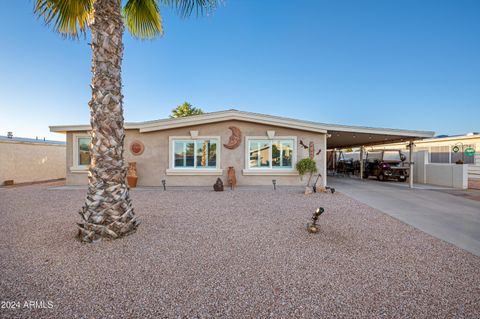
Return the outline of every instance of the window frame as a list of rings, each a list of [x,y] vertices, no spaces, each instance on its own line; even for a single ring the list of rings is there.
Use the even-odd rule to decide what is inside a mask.
[[[79,162],[79,139],[84,138],[88,138],[91,143],[91,138],[90,134],[86,133],[73,133],[72,136],[73,141],[72,145],[73,149],[73,158],[72,165],[69,169],[73,172],[88,172],[89,166],[91,165],[80,165]]]
[[[221,168],[221,140],[220,136],[194,136],[196,137],[188,136],[169,136],[169,142],[168,146],[169,156],[169,163],[168,168],[166,171],[167,175],[222,175],[223,171]],[[184,142],[195,142],[198,140],[216,140],[216,163],[215,167],[175,167],[175,142],[179,141]],[[196,145],[194,148],[194,164],[197,160],[196,149]]]
[[[295,164],[297,161],[297,155],[298,151],[297,142],[297,136],[275,136],[271,138],[267,136],[245,136],[245,163],[243,171],[243,175],[299,175],[295,168]],[[276,167],[272,166],[272,145],[273,141],[291,141],[293,145],[292,153],[292,167]],[[269,141],[270,145],[269,152],[269,167],[250,167],[250,143],[256,141]]]

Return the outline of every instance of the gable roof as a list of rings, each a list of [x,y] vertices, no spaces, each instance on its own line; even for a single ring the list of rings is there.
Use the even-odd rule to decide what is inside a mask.
[[[172,118],[141,122],[129,122],[125,123],[125,129],[138,129],[140,133],[157,131],[219,122],[231,120],[236,120],[250,122],[313,132],[335,134],[330,141],[333,146],[338,147],[347,145],[342,141],[334,142],[342,133],[363,135],[367,142],[391,141],[396,140],[424,138],[433,138],[434,132],[427,131],[407,130],[384,128],[378,128],[320,123],[316,122],[262,114],[231,109],[232,110],[221,111],[202,114],[179,118]],[[91,125],[62,125],[60,126],[50,126],[50,131],[55,132],[64,133],[72,131],[90,131]],[[372,136],[378,137],[378,140],[372,139]]]

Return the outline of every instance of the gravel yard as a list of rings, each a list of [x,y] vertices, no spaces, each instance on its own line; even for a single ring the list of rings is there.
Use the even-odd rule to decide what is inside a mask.
[[[74,223],[79,220],[78,209],[82,206],[85,190],[50,190],[46,184],[0,189],[0,301],[20,301],[20,309],[0,309],[0,318],[131,318],[200,317],[250,318],[261,317],[288,318],[302,317],[311,318],[341,317],[386,318],[445,318],[449,317],[480,318],[480,258],[417,230],[340,193],[304,196],[296,189],[263,190],[241,189],[216,193],[208,189],[134,190],[132,194],[136,211],[142,222],[137,233],[119,240],[94,244],[82,244],[74,239],[76,231]],[[326,212],[320,218],[321,232],[317,235],[306,233],[305,226],[317,206],[323,206]],[[24,307],[24,301],[53,302],[53,308],[31,309]]]

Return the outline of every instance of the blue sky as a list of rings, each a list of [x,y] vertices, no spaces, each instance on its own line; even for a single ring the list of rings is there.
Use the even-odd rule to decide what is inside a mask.
[[[209,111],[236,109],[329,123],[427,130],[432,130],[440,134],[457,134],[480,130],[480,0],[405,0],[401,1],[373,0],[285,1],[227,0],[212,16],[186,19],[181,19],[167,9],[162,10],[166,36],[153,41],[137,41],[126,34],[123,71],[125,117],[127,121],[141,121],[167,117],[171,109],[185,101]],[[64,136],[48,132],[48,125],[89,123],[88,103],[90,96],[90,59],[89,38],[74,41],[61,39],[32,15],[33,1],[9,1],[0,12],[0,112],[0,136],[11,130],[16,136],[31,137],[36,136],[62,140]]]

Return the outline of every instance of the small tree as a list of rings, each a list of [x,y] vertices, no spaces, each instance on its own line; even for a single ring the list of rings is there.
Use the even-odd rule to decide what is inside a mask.
[[[196,115],[204,114],[203,110],[200,108],[193,107],[190,103],[186,102],[182,103],[184,104],[178,106],[174,109],[171,112],[170,118],[174,118],[185,117],[189,116]]]
[[[299,173],[302,179],[305,174],[309,173],[309,178],[307,183],[307,187],[309,186],[312,178],[313,174],[317,172],[316,162],[312,159],[308,158],[305,158],[296,163],[296,169]]]

